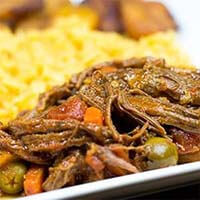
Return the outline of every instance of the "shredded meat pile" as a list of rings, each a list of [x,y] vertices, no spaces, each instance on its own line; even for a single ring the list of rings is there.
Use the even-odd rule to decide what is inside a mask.
[[[177,146],[179,154],[179,163],[195,161],[200,159],[199,153],[200,143],[200,112],[199,108],[200,102],[200,73],[196,70],[191,70],[179,69],[167,66],[164,60],[147,57],[141,59],[133,58],[128,60],[102,63],[72,77],[70,82],[53,88],[49,91],[40,95],[37,106],[33,110],[21,112],[15,120],[11,121],[6,125],[0,127],[0,148],[8,151],[14,154],[20,158],[29,162],[41,165],[47,165],[48,169],[48,175],[43,184],[43,189],[47,191],[71,185],[139,172],[146,170],[145,143],[147,139],[153,136],[158,136],[174,142]]]

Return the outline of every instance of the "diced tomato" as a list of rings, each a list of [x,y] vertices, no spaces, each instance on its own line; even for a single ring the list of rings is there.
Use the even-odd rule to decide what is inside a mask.
[[[179,130],[177,130],[173,129],[173,133],[172,134],[174,143],[177,145],[178,149],[180,154],[192,153],[198,151],[200,147],[200,138],[199,134],[191,133],[187,133],[183,131]]]
[[[59,106],[56,107],[51,109],[48,114],[47,117],[47,118],[52,119],[62,120],[69,119],[75,119],[81,121],[83,120],[85,112],[86,112],[87,106],[85,102],[81,100],[78,96],[74,96],[70,98],[65,102]]]

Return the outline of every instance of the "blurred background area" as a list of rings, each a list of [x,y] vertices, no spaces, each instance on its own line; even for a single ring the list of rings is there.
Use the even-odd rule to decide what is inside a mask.
[[[169,10],[174,18],[178,26],[178,37],[177,37],[186,52],[188,52],[194,65],[200,65],[200,25],[199,21],[200,17],[200,10],[199,12],[200,5],[200,1],[196,0],[155,0],[155,1],[163,3]],[[70,0],[76,5],[80,3],[84,2],[84,0]]]
[[[152,2],[156,1],[163,3],[167,7],[168,11],[163,7],[159,5],[153,5],[154,3],[149,7],[151,9],[146,8],[149,13],[149,19],[147,14],[145,21],[142,21],[143,11],[137,8],[138,5],[132,5],[131,0],[124,0],[122,1],[118,0],[120,3],[122,13],[121,14],[124,19],[123,25],[128,33],[137,39],[140,37],[141,31],[145,36],[147,32],[152,33],[160,30],[161,31],[169,29],[177,29],[178,38],[185,50],[189,53],[192,60],[193,64],[200,65],[199,47],[200,41],[199,43],[200,28],[199,24],[200,14],[199,9],[200,5],[200,1],[196,0],[154,0],[154,1],[148,0],[145,1]],[[78,7],[81,4],[89,5],[92,9],[96,10],[99,15],[108,15],[100,18],[104,22],[100,22],[102,25],[101,30],[109,30],[119,32],[121,31],[119,22],[120,21],[116,16],[116,12],[115,3],[117,0],[62,0],[55,1],[47,0],[0,0],[0,19],[6,21],[10,26],[15,27],[15,21],[21,21],[21,19],[26,18],[31,15],[35,12],[42,11],[45,4],[46,7],[45,12],[43,10],[43,20],[46,16],[46,19],[42,21],[41,16],[37,16],[29,24],[30,20],[25,20],[25,22],[19,23],[21,28],[22,27],[30,26],[34,27],[40,21],[40,27],[46,26],[50,23],[47,19],[48,12],[50,13],[54,13],[58,7],[64,7],[64,5],[70,2]],[[156,20],[160,20],[158,27],[154,23],[151,18],[152,12],[155,16],[158,15]],[[135,26],[140,29],[143,22],[147,24],[142,25],[145,30],[139,30],[139,32],[139,33],[135,31],[133,27]],[[166,17],[167,14],[172,15],[172,19]],[[130,18],[135,18],[136,23]],[[137,16],[142,14],[141,18]],[[149,28],[147,22],[146,21],[150,24]],[[127,13],[124,16],[123,13]],[[156,7],[158,8],[156,11]]]
[[[179,25],[178,38],[181,42],[182,45],[189,54],[192,59],[192,61],[195,65],[200,66],[200,25],[199,21],[200,17],[200,10],[199,12],[200,5],[200,1],[196,0],[161,0],[159,1],[163,3],[169,8],[178,24]]]
[[[181,44],[187,53],[188,52],[194,65],[200,65],[200,38],[199,40],[200,34],[200,23],[199,25],[200,13],[199,9],[200,7],[200,1],[196,0],[154,0],[163,3],[169,9],[178,25],[179,28],[178,33],[178,39],[181,43]],[[84,2],[84,0],[72,0],[70,1],[76,5],[77,5]]]

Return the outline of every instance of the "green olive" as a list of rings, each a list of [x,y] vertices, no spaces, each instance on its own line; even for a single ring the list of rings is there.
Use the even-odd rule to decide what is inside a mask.
[[[178,154],[177,149],[175,144],[164,138],[156,137],[151,137],[146,143],[146,148],[148,161],[147,162],[147,169],[153,169],[162,168],[164,167],[176,165],[178,160]]]
[[[12,162],[1,168],[0,169],[0,190],[7,194],[16,194],[22,191],[23,190],[23,186],[24,176],[27,170],[25,165],[23,163],[19,162]]]

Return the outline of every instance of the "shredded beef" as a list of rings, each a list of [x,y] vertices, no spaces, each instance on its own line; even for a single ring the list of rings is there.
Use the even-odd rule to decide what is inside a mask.
[[[54,88],[40,95],[37,106],[33,110],[21,112],[17,117],[6,125],[0,124],[0,148],[7,151],[28,162],[47,165],[49,170],[48,176],[43,184],[43,189],[46,191],[52,190],[71,185],[93,181],[137,172],[146,170],[148,153],[145,150],[145,142],[150,138],[155,137],[160,137],[176,144],[178,151],[180,163],[195,161],[200,159],[200,140],[199,136],[200,130],[200,89],[199,85],[200,81],[200,74],[198,70],[192,70],[178,69],[167,65],[163,59],[157,59],[149,57],[143,58],[134,58],[122,61],[106,62],[95,66],[73,76],[70,82]],[[102,125],[95,124],[93,121],[86,121],[84,117],[87,110],[92,107],[97,109],[102,114],[94,113],[88,118],[97,117],[101,117]]]

